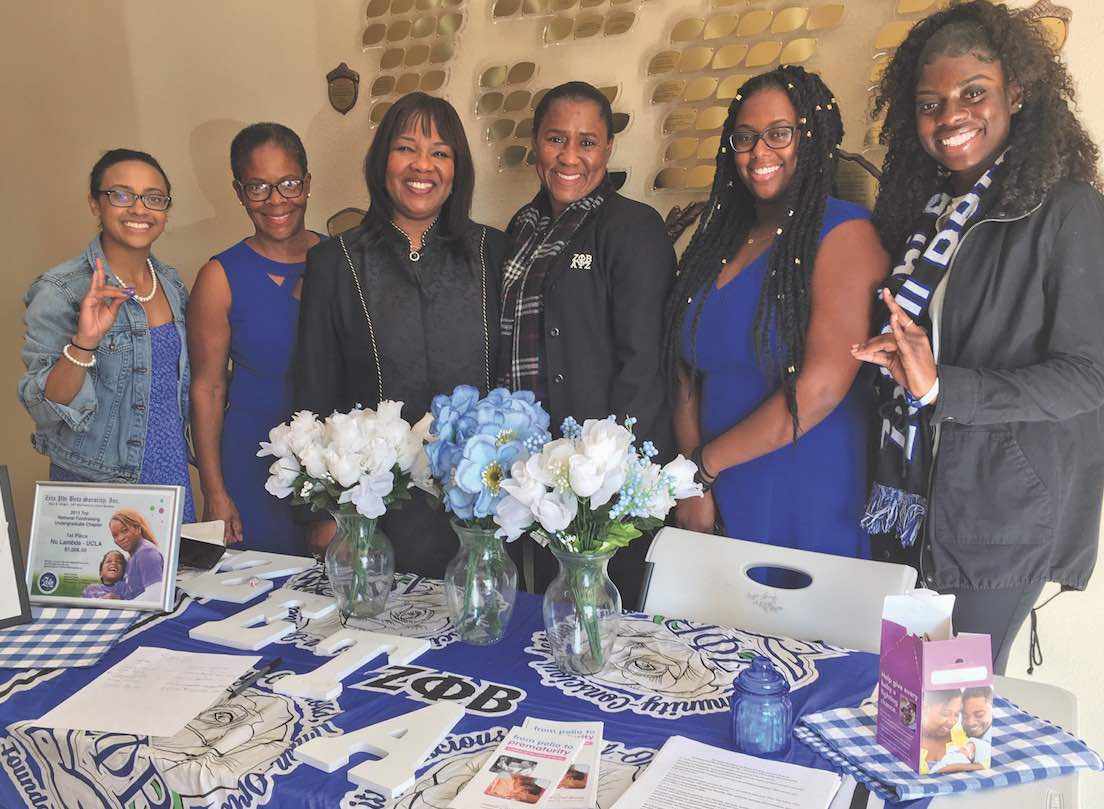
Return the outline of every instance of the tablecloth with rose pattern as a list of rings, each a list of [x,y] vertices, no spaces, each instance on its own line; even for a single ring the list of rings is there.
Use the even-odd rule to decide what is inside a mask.
[[[381,656],[353,674],[336,702],[292,698],[272,693],[272,682],[291,673],[306,673],[326,661],[311,652],[321,639],[341,628],[337,617],[309,621],[293,614],[297,631],[259,652],[265,660],[280,656],[283,663],[242,694],[212,706],[172,739],[36,728],[32,721],[141,646],[235,653],[188,637],[190,627],[240,611],[241,605],[192,599],[179,593],[174,612],[140,622],[92,669],[0,671],[0,807],[25,807],[111,807],[115,809],[241,809],[253,807],[443,809],[508,729],[530,716],[572,721],[601,720],[606,724],[598,806],[608,808],[642,770],[667,737],[675,733],[720,746],[730,745],[729,696],[734,678],[754,654],[768,655],[791,683],[795,715],[860,703],[876,684],[877,657],[817,643],[778,638],[699,622],[637,614],[624,617],[611,665],[600,675],[586,678],[564,674],[553,664],[543,630],[540,598],[520,593],[506,639],[490,648],[460,644],[448,620],[442,583],[411,576],[398,576],[386,611],[375,619],[351,624],[360,628],[427,638],[432,649],[406,666],[389,666]],[[320,735],[336,735],[439,701],[451,700],[464,705],[467,714],[426,763],[414,788],[390,804],[373,791],[351,785],[343,769],[328,775],[294,759],[293,746]],[[328,585],[319,566],[291,578],[285,586],[326,594]],[[830,766],[798,742],[788,756],[797,763]]]

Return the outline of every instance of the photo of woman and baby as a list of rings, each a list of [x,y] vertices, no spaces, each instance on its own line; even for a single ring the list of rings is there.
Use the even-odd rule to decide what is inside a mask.
[[[922,715],[920,774],[948,773],[984,769],[990,767],[993,693],[991,686],[931,691],[925,692]]]
[[[82,597],[89,598],[132,600],[140,597],[152,587],[161,583],[163,577],[164,559],[159,549],[153,532],[144,517],[134,509],[122,508],[113,513],[108,524],[114,543],[119,548],[107,551],[102,558],[99,567],[100,581],[83,588]],[[151,596],[160,597],[160,587]]]

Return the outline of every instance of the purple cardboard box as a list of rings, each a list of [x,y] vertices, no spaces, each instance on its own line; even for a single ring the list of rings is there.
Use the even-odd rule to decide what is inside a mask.
[[[990,636],[964,633],[947,640],[928,640],[909,633],[904,626],[884,619],[882,625],[877,723],[877,742],[921,774],[935,774],[988,768],[991,758],[993,677]]]

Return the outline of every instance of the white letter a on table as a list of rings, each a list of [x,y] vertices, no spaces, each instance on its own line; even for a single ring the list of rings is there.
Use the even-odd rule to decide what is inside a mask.
[[[295,748],[295,758],[325,772],[332,772],[347,764],[352,753],[367,752],[380,756],[380,760],[363,762],[348,772],[349,780],[357,785],[370,788],[389,798],[399,795],[413,784],[416,770],[464,715],[463,707],[450,703],[439,703],[336,737],[321,737],[313,739]]]

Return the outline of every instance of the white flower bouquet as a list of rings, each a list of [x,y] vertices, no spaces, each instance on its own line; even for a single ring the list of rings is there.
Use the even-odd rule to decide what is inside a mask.
[[[257,456],[275,456],[265,488],[269,493],[279,498],[291,497],[294,504],[341,514],[357,513],[371,520],[382,516],[390,505],[410,497],[408,489],[412,481],[428,477],[428,463],[423,448],[430,422],[428,415],[413,427],[401,417],[402,402],[383,401],[376,410],[358,408],[346,413],[335,412],[322,421],[311,411],[298,411],[289,423],[277,425],[269,432],[269,441],[261,443]]]
[[[694,481],[696,466],[681,455],[662,467],[651,460],[658,453],[649,440],[638,450],[632,430],[636,420],[630,417],[620,425],[613,415],[604,420],[589,419],[581,426],[572,418],[565,419],[561,431],[564,437],[545,443],[539,452],[513,464],[510,477],[500,482],[507,495],[500,501],[495,516],[499,536],[514,540],[536,523],[533,534],[553,546],[574,553],[606,553],[625,546],[644,531],[659,527],[679,499],[702,495],[702,485]]]
[[[513,540],[527,530],[550,547],[560,563],[560,572],[545,593],[543,610],[546,634],[555,660],[562,670],[590,676],[605,667],[617,633],[621,600],[604,567],[613,553],[646,531],[660,526],[678,499],[702,495],[702,486],[694,481],[696,465],[681,456],[662,467],[652,460],[658,452],[648,440],[637,450],[632,429],[636,421],[628,417],[622,425],[612,416],[604,420],[588,420],[581,426],[571,417],[563,422],[561,439],[549,441],[537,452],[513,464],[510,477],[500,482],[507,495],[500,500],[494,517],[500,536]]]
[[[331,512],[337,524],[337,533],[326,549],[326,571],[343,617],[369,618],[383,610],[393,581],[394,551],[386,538],[375,530],[378,517],[410,497],[409,486],[420,478],[428,479],[428,464],[423,447],[430,421],[428,415],[414,427],[401,418],[402,402],[383,401],[376,410],[357,408],[347,413],[333,413],[323,421],[310,411],[298,411],[290,422],[273,427],[257,456],[274,456],[265,490],[279,498],[291,497],[294,504]]]

